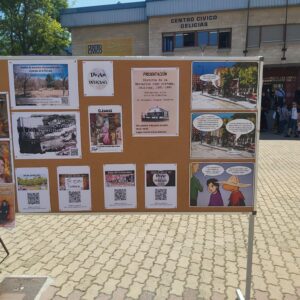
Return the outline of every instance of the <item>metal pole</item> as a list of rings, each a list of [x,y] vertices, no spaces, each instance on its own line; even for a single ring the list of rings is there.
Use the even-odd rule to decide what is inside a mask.
[[[256,210],[249,215],[249,221],[248,238],[247,259],[246,281],[246,283],[245,298],[243,295],[240,289],[236,289],[237,299],[240,300],[250,300],[251,287],[252,279],[252,265],[253,255],[254,235],[254,219],[256,214]]]
[[[250,296],[252,279],[252,267],[253,255],[254,235],[254,221],[256,213],[257,212],[253,212],[249,217],[249,222],[248,241],[247,261],[246,285],[245,298],[245,300],[250,300]]]
[[[9,255],[9,252],[5,244],[1,238],[0,239],[0,243],[4,249],[6,253],[6,256],[0,261],[0,265]]]

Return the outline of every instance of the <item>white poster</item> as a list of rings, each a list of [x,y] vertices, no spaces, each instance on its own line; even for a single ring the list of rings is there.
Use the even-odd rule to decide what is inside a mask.
[[[114,96],[114,87],[113,66],[113,61],[83,61],[83,76],[84,96]]]
[[[177,164],[145,164],[145,208],[177,208]]]
[[[91,211],[91,199],[90,176],[90,170],[89,166],[62,166],[57,168],[58,187],[59,201],[59,211]]]
[[[12,114],[13,136],[15,159],[56,159],[77,158],[81,157],[80,117],[79,112],[35,112],[14,112]]]
[[[108,164],[103,166],[104,176],[104,185],[105,205],[105,209],[128,209],[137,207],[136,190],[136,166],[133,164]]]
[[[77,60],[70,59],[68,60],[20,60],[8,61],[11,102],[12,108],[21,109],[28,109],[32,110],[37,109],[62,109],[79,108],[78,92],[78,75]]]
[[[17,196],[19,212],[24,212],[22,213],[31,212],[51,212],[50,200],[49,187],[49,183],[48,168],[17,168],[16,171]]]
[[[123,141],[122,118],[122,107],[119,105],[111,105],[109,106],[89,106],[88,110],[89,116],[89,128],[90,146],[90,150],[92,153],[103,152],[123,152]]]

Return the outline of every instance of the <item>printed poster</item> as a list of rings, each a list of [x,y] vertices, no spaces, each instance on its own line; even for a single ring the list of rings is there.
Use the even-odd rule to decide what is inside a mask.
[[[0,184],[0,227],[14,227],[15,225],[15,185],[13,184]]]
[[[132,116],[133,136],[147,137],[162,136],[178,136],[179,132],[178,118],[179,114],[179,68],[134,68],[131,70],[132,90]]]
[[[58,183],[59,205],[59,211],[91,211],[91,196],[90,173],[90,168],[87,166],[63,166],[57,168]]]
[[[89,124],[90,146],[90,150],[92,153],[103,152],[123,152],[123,141],[122,118],[122,107],[119,105],[112,105],[110,106],[89,106],[88,110],[89,114]]]
[[[40,212],[50,212],[51,210],[50,202],[49,181],[48,168],[17,168],[16,171],[17,196],[19,212],[27,213]]]
[[[136,188],[136,166],[133,164],[107,164],[103,166],[104,174],[104,187],[105,205],[105,209],[128,209],[137,207]]]
[[[255,158],[256,118],[256,113],[192,113],[191,136],[191,158],[212,159],[251,159]]]
[[[83,78],[84,92],[84,96],[114,96],[114,88],[113,65],[113,61],[83,61]]]
[[[252,207],[254,204],[254,164],[252,163],[237,162],[231,163],[222,163],[194,162],[190,164],[190,207],[209,207],[213,206],[220,207],[231,207],[235,206],[244,207]]]
[[[8,107],[8,97],[7,93],[0,93],[0,139],[9,139],[9,126]]]
[[[250,110],[256,109],[258,98],[258,62],[216,62],[194,61],[192,64],[192,94],[191,105],[193,110],[201,109],[216,110]]]
[[[37,109],[62,109],[79,108],[78,92],[78,79],[77,60],[72,60],[17,60],[13,61],[8,61],[9,69],[10,92],[11,98],[11,104],[12,108],[23,109],[28,109],[32,110]]]
[[[12,122],[14,141],[14,150],[16,159],[56,159],[79,158],[81,157],[80,118],[78,112],[51,112],[41,112],[37,113],[29,112],[12,112]]]
[[[0,184],[12,183],[13,182],[12,167],[11,155],[10,148],[10,142],[8,141],[0,141]]]
[[[160,209],[165,208],[177,208],[177,164],[145,164],[145,208],[156,208]]]

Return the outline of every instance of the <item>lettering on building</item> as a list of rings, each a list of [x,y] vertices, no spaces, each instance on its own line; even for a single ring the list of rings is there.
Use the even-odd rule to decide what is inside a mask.
[[[188,28],[192,28],[207,27],[209,21],[214,21],[218,19],[217,15],[204,15],[206,16],[188,17],[183,17],[173,18],[171,19],[171,23],[175,24],[179,24],[180,28],[183,29]]]

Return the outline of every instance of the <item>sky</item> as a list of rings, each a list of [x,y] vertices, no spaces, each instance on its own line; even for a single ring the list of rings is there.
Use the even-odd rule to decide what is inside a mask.
[[[93,6],[102,5],[115,4],[119,2],[124,3],[137,2],[144,1],[142,0],[68,0],[70,8],[71,7],[82,7]]]

